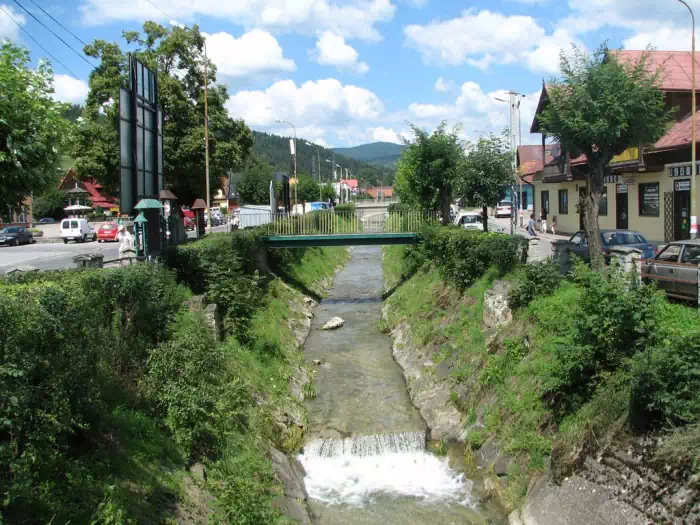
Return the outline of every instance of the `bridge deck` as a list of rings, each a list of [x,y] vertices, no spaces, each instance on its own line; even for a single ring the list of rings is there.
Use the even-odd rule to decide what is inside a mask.
[[[327,234],[305,235],[270,235],[263,237],[263,242],[266,247],[271,248],[319,247],[345,246],[360,245],[381,245],[414,244],[418,242],[418,233],[359,233],[357,234]]]

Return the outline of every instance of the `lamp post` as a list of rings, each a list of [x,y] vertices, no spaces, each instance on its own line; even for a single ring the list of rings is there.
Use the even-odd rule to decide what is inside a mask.
[[[293,171],[295,183],[294,188],[295,186],[295,205],[299,204],[298,203],[297,188],[298,185],[296,163],[296,129],[294,125],[290,122],[282,120],[276,120],[277,123],[282,123],[289,124],[293,128],[294,132],[294,145],[292,154],[293,160]]]
[[[683,0],[677,0],[687,8],[691,15],[692,27],[692,86],[691,109],[691,206],[690,213],[691,217],[690,234],[691,239],[697,238],[698,230],[696,211],[696,186],[695,182],[696,174],[696,169],[695,165],[696,157],[696,83],[695,42],[695,24],[694,13],[688,4]]]
[[[210,190],[209,167],[209,144],[208,121],[208,64],[206,42],[205,38],[203,42],[204,46],[204,121],[205,143],[205,157],[206,201],[207,223],[206,229],[210,232],[212,227],[210,207]]]
[[[322,198],[321,177],[320,158],[320,148],[316,145],[312,143],[307,141],[307,145],[308,144],[316,149],[317,153],[317,167],[318,171],[319,189],[319,199],[320,203],[323,199]]]

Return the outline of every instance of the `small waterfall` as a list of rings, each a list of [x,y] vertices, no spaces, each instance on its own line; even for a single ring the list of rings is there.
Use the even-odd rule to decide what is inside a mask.
[[[330,504],[365,505],[381,497],[400,497],[417,499],[426,503],[444,502],[471,506],[470,494],[471,482],[448,466],[447,459],[438,457],[425,451],[425,432],[403,432],[390,434],[358,435],[342,439],[325,439],[313,441],[307,445],[299,458],[306,471],[305,484],[310,498]]]

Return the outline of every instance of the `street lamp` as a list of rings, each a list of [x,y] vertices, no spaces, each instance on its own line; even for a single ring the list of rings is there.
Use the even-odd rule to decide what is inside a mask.
[[[283,124],[288,124],[293,128],[294,132],[294,145],[292,154],[293,158],[293,168],[295,184],[295,205],[298,205],[297,187],[298,185],[296,163],[296,129],[294,125],[290,122],[283,120],[276,120],[275,122],[280,124],[285,123]]]
[[[322,200],[321,175],[320,160],[320,148],[316,145],[308,141],[306,143],[316,149],[317,153],[317,167],[318,171],[319,187],[319,201],[323,201]]]
[[[696,83],[695,42],[695,24],[694,13],[688,4],[683,0],[677,0],[687,8],[691,15],[692,27],[692,86],[691,109],[691,207],[690,213],[691,217],[690,236],[691,240],[697,238],[698,230],[696,211],[696,187],[695,183],[696,171],[695,160],[696,162],[696,96],[695,92],[696,88]]]

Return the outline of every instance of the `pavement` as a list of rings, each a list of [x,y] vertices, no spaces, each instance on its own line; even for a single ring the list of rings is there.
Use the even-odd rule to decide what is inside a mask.
[[[558,235],[554,235],[550,233],[543,234],[537,229],[537,237],[540,241],[539,248],[539,254],[540,260],[553,255],[552,248],[552,242],[558,240],[568,240],[571,236]],[[489,218],[489,223],[492,228],[492,231],[498,231],[506,233],[510,233],[510,218]],[[518,226],[513,233],[529,238],[530,236],[527,232],[526,228],[521,228]]]
[[[99,253],[103,255],[105,261],[116,259],[120,256],[118,252],[119,243],[115,242],[98,243],[97,241],[82,243],[71,242],[64,244],[60,238],[56,236],[37,238],[37,244],[17,246],[18,247],[0,246],[0,274],[20,265],[29,265],[42,270],[63,269],[76,267],[72,257],[80,254],[93,253]],[[43,225],[41,229],[48,229],[51,234],[54,228],[58,233],[58,225]],[[228,228],[224,225],[213,228],[213,232],[225,232]],[[188,238],[194,239],[194,232],[188,232]],[[92,228],[100,227],[91,222]]]

